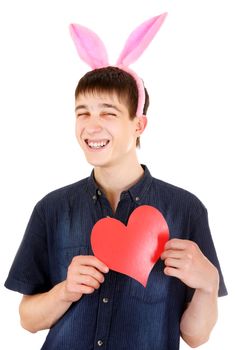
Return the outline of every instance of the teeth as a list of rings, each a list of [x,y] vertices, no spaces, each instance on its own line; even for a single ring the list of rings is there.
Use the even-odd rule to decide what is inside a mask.
[[[95,142],[89,141],[88,143],[89,147],[98,149],[99,148],[104,147],[107,143],[107,141],[99,141]]]

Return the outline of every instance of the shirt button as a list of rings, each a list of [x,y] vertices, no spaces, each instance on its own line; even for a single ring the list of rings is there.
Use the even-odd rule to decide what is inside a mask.
[[[105,303],[105,304],[109,302],[109,299],[105,297],[103,299],[103,303]]]
[[[93,195],[92,199],[93,197],[93,200],[95,200],[97,199],[96,195]]]
[[[98,346],[102,346],[103,345],[103,341],[102,340],[98,340],[97,343]]]
[[[138,200],[141,198],[137,197],[135,199],[136,201],[140,201]]]
[[[99,196],[102,194],[100,190],[97,191],[97,192]]]

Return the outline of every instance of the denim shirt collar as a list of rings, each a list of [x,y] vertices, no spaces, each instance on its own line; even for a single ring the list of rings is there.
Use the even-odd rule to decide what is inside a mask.
[[[133,201],[137,203],[141,202],[146,193],[151,185],[152,181],[152,177],[149,170],[148,169],[145,165],[141,164],[143,168],[144,172],[142,177],[137,183],[132,186],[127,190],[122,192],[121,194],[121,198],[129,195]],[[92,170],[91,175],[88,177],[87,188],[93,200],[96,202],[99,197],[104,195],[102,191],[99,187],[95,180],[94,174],[94,170]]]

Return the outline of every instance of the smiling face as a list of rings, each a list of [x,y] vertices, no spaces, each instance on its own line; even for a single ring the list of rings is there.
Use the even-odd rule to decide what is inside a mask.
[[[129,112],[127,106],[118,98],[116,94],[89,92],[87,93],[79,94],[76,99],[76,104],[75,108],[76,116],[76,137],[85,155],[88,162],[92,165],[98,167],[109,167],[120,164],[129,164],[136,156],[136,141],[143,131],[146,124],[146,117],[130,119]]]

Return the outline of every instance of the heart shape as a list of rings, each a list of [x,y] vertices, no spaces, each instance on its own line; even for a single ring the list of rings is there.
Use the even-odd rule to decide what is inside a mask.
[[[169,229],[165,219],[158,209],[148,205],[142,205],[135,209],[130,216],[126,227],[120,220],[112,218],[103,218],[96,222],[92,230],[91,237],[91,243],[93,252],[96,257],[107,265],[110,269],[127,275],[135,279],[146,287],[149,275],[153,267],[159,258],[164,249],[165,244],[169,238]]]

